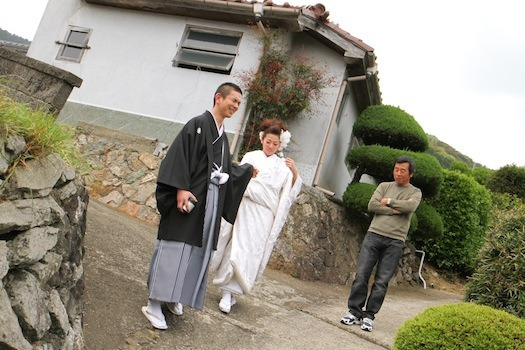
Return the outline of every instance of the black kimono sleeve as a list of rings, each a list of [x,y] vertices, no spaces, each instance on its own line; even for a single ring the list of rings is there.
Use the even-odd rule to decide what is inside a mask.
[[[230,178],[232,189],[231,191],[228,191],[225,201],[225,205],[223,213],[223,218],[230,223],[233,224],[235,220],[241,200],[248,184],[252,176],[253,172],[253,166],[247,163],[242,165],[232,164],[231,174]]]

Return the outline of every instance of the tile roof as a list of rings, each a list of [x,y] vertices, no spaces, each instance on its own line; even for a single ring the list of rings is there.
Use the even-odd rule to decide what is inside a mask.
[[[250,4],[261,3],[265,6],[299,9],[303,11],[303,14],[308,15],[328,27],[342,37],[366,51],[374,51],[374,48],[368,45],[360,39],[352,35],[328,19],[330,13],[322,3],[318,3],[314,5],[296,6],[289,4],[291,3],[286,2],[282,5],[274,4],[272,0],[256,1],[258,0],[218,0],[221,1],[230,1]]]

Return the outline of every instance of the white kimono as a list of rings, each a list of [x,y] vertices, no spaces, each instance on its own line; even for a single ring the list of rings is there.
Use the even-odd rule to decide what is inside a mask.
[[[257,177],[250,180],[240,205],[236,220],[233,226],[222,219],[217,249],[214,253],[211,269],[215,273],[214,284],[235,294],[249,293],[256,279],[262,275],[267,264],[276,241],[286,220],[290,208],[300,191],[302,182],[299,175],[292,187],[293,174],[285,164],[284,160],[275,155],[267,157],[262,150],[248,152],[242,159],[241,164],[248,163],[259,169]]]

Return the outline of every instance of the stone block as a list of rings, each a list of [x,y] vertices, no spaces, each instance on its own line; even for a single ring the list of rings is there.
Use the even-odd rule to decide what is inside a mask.
[[[67,168],[62,159],[57,154],[52,154],[48,156],[26,162],[27,167],[18,167],[12,177],[12,183],[20,190],[34,194],[41,191],[43,195],[48,195],[51,190],[60,179]]]
[[[57,222],[64,213],[61,207],[57,204],[55,200],[51,198],[36,198],[34,199],[25,199],[0,202],[0,235],[7,232],[14,231],[22,231],[37,226],[49,225]]]
[[[57,245],[59,229],[54,227],[46,226],[44,227],[36,227],[19,234],[13,239],[7,242],[8,252],[8,259],[11,267],[23,267],[32,265],[42,259],[46,253]]]
[[[156,157],[151,154],[147,153],[141,153],[139,156],[139,160],[147,167],[151,170],[157,169],[159,165],[159,161],[157,157]]]
[[[133,217],[137,217],[138,214],[141,209],[141,206],[138,204],[130,200],[131,201],[128,201],[123,205],[119,207],[119,211],[120,210],[128,215]]]
[[[26,143],[24,138],[22,136],[18,135],[13,135],[8,137],[7,136],[6,144],[5,148],[11,153],[11,159],[15,159],[24,151],[26,147]]]
[[[144,165],[140,169],[129,174],[124,180],[125,184],[131,184],[137,181],[142,178],[146,175],[147,169]]]
[[[148,199],[149,198],[155,193],[156,187],[156,183],[152,182],[149,182],[140,186],[139,186],[138,190],[135,194],[131,199],[135,202],[141,204],[145,204]]]
[[[52,324],[51,331],[56,334],[62,338],[65,338],[72,330],[67,313],[66,309],[60,298],[59,294],[56,290],[52,289],[49,294],[48,310],[51,317]]]
[[[119,206],[121,205],[123,200],[124,200],[124,196],[118,191],[114,191],[110,192],[107,196],[102,197],[98,199],[101,202],[105,204],[109,204],[113,206]]]
[[[31,350],[32,348],[31,344],[26,340],[23,334],[16,315],[12,308],[9,297],[7,293],[0,282],[0,349],[10,349]]]
[[[39,282],[31,273],[22,270],[14,273],[10,273],[7,277],[6,289],[11,299],[12,308],[17,315],[24,334],[29,341],[35,341],[41,339],[51,326],[51,318],[47,309],[47,305],[46,301],[47,297],[46,293],[42,289]]]
[[[6,241],[0,241],[0,281],[6,276],[9,270],[9,263],[7,259],[8,248],[7,247]]]
[[[59,270],[63,259],[61,255],[50,251],[48,251],[40,261],[28,267],[27,270],[33,274],[40,282],[43,285],[47,283],[53,275],[55,275]]]

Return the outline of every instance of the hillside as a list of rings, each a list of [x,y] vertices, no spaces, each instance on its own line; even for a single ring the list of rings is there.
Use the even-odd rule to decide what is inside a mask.
[[[28,40],[17,35],[11,33],[7,31],[0,28],[0,40],[10,41],[12,42],[29,45],[31,42]]]
[[[471,158],[463,154],[455,149],[451,146],[446,143],[441,141],[435,136],[427,134],[429,141],[429,149],[425,152],[432,155],[437,158],[441,165],[446,168],[449,168],[451,163],[455,160],[461,161],[466,164],[471,168],[483,167],[483,165],[479,163],[474,162]]]

